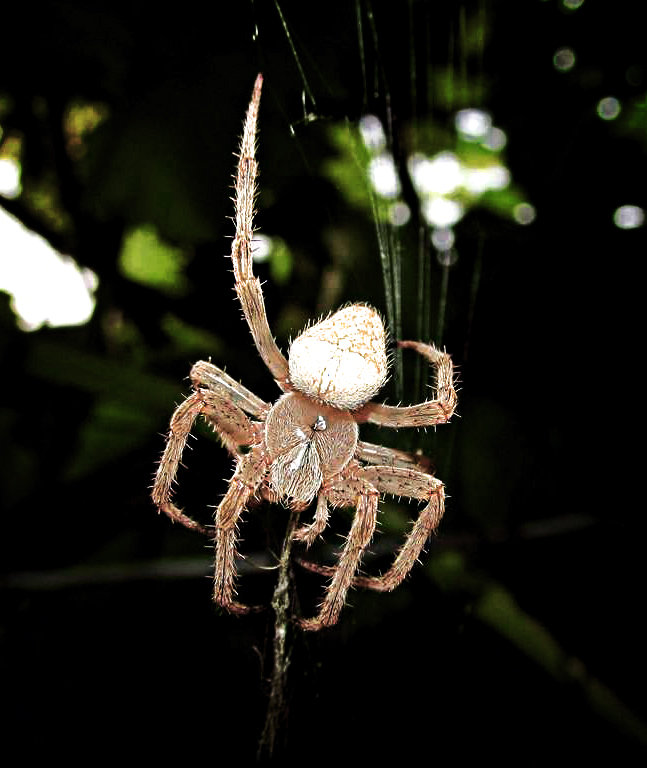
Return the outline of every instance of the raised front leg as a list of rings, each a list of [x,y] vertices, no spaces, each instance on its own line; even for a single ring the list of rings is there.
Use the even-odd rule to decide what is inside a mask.
[[[258,168],[255,156],[256,131],[263,76],[259,74],[256,80],[251,101],[246,116],[240,150],[235,187],[236,221],[236,233],[232,244],[231,257],[234,271],[236,291],[259,354],[281,388],[287,389],[288,363],[275,342],[268,324],[263,294],[260,282],[253,274],[253,222]]]

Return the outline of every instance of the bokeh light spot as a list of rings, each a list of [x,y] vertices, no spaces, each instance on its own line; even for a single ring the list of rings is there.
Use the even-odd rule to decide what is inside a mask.
[[[359,127],[362,138],[366,147],[372,151],[381,151],[386,145],[386,138],[381,121],[375,115],[364,115],[359,122]]]
[[[407,224],[411,216],[411,212],[409,206],[405,203],[401,201],[397,201],[390,205],[388,212],[388,216],[391,223],[395,226],[403,226]]]
[[[470,108],[457,111],[455,118],[455,126],[457,131],[464,139],[474,141],[484,139],[489,133],[492,127],[492,120],[490,115],[486,112],[479,109]]]
[[[272,247],[272,242],[271,238],[257,231],[253,235],[252,248],[253,260],[257,263],[265,263],[269,258]]]
[[[606,120],[612,120],[618,117],[621,110],[621,106],[619,100],[614,97],[605,97],[598,102],[597,109],[597,113],[600,118]]]
[[[447,251],[454,247],[455,239],[454,230],[449,227],[437,227],[433,229],[431,236],[432,243],[436,250],[441,251]]]
[[[510,182],[510,173],[508,169],[499,165],[481,168],[465,168],[464,173],[463,186],[472,194],[479,195],[490,189],[502,189],[508,186]]]
[[[384,152],[371,159],[369,163],[368,172],[371,182],[376,192],[381,196],[387,198],[394,198],[400,193],[400,183],[393,157],[388,153]]]
[[[556,51],[553,57],[553,64],[558,71],[565,72],[569,71],[574,67],[576,59],[574,51],[569,47],[562,47]]]
[[[486,148],[492,151],[501,151],[505,146],[507,142],[507,136],[504,131],[500,128],[493,126],[489,132],[482,141],[482,145]]]
[[[439,196],[431,197],[424,201],[422,208],[422,212],[425,219],[430,225],[440,228],[446,228],[451,227],[457,223],[463,215],[464,211],[463,206],[457,201]]]
[[[449,194],[456,190],[463,182],[463,173],[461,163],[454,153],[447,151],[438,154],[431,159],[420,153],[413,154],[408,162],[409,172],[415,187],[419,194],[424,195],[436,194],[440,195]]]
[[[536,218],[536,209],[531,204],[524,202],[514,205],[513,212],[513,217],[516,222],[522,225],[528,225],[534,222]]]
[[[16,219],[0,209],[0,241],[2,245],[0,252],[0,288],[11,295],[11,307],[18,317],[19,325],[24,330],[36,330],[45,324],[52,327],[78,325],[88,322],[93,312],[95,302],[93,295],[98,283],[96,275],[88,268],[80,268],[72,258],[56,252],[43,237],[27,229]]]
[[[614,213],[613,219],[616,226],[622,229],[634,229],[643,225],[644,221],[644,211],[641,207],[633,205],[623,205],[617,209]]]
[[[20,182],[21,170],[19,164],[11,158],[4,157],[0,159],[0,194],[7,198],[13,198],[18,197],[21,191],[21,186]]]

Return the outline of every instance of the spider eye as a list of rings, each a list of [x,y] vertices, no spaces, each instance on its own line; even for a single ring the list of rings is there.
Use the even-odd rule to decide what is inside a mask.
[[[327,424],[323,416],[319,414],[316,419],[313,425],[312,424],[312,429],[316,431],[322,431],[327,429]]]

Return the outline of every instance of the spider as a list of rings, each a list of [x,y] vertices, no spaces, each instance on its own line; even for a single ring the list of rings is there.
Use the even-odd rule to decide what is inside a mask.
[[[255,609],[236,600],[237,531],[242,512],[253,498],[263,498],[301,511],[317,499],[313,521],[296,529],[294,538],[309,548],[326,529],[330,508],[350,507],[356,509],[350,529],[335,566],[304,565],[329,578],[324,596],[315,617],[298,619],[303,630],[318,630],[336,624],[351,585],[387,592],[397,587],[409,573],[444,513],[444,483],[427,472],[424,458],[360,440],[358,425],[367,422],[390,428],[429,426],[448,422],[457,403],[451,358],[430,344],[402,340],[398,346],[414,350],[436,368],[436,398],[403,408],[373,402],[388,376],[385,326],[376,310],[365,304],[350,304],[307,328],[290,344],[288,360],[278,348],[268,324],[261,284],[252,269],[254,204],[258,169],[255,153],[257,119],[263,78],[258,74],[244,123],[235,184],[235,232],[231,253],[237,295],[257,350],[283,394],[272,404],[265,402],[210,362],[198,361],[190,372],[193,391],[173,413],[166,445],[153,483],[152,498],[159,511],[188,528],[214,535],[173,504],[173,486],[185,446],[197,416],[205,418],[235,460],[236,469],[215,514],[215,555],[213,601],[233,614],[244,614]],[[357,572],[375,531],[379,496],[384,493],[407,497],[425,503],[390,568],[380,576],[357,576]]]

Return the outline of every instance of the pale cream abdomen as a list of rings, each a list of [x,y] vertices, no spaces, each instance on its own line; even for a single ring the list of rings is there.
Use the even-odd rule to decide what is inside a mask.
[[[289,373],[291,385],[305,394],[337,408],[353,410],[361,406],[377,394],[386,380],[388,368],[384,325],[377,312],[367,305],[355,304],[342,309],[307,329],[293,341],[289,353]]]

